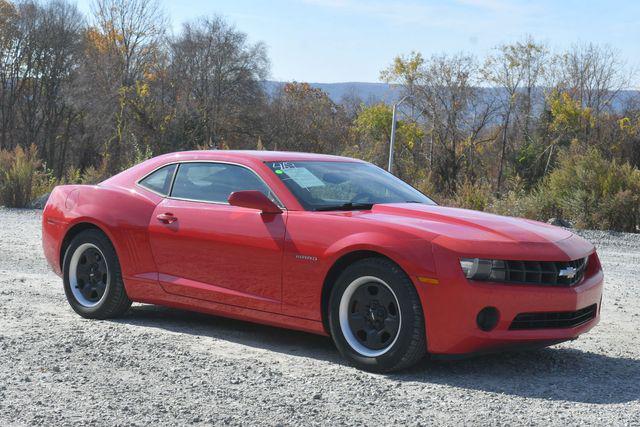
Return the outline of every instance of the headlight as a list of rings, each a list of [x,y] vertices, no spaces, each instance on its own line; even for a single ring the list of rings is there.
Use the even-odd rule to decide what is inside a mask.
[[[505,279],[505,266],[504,261],[500,260],[483,259],[475,258],[463,258],[459,261],[464,275],[469,279],[474,280],[485,280],[500,281]]]

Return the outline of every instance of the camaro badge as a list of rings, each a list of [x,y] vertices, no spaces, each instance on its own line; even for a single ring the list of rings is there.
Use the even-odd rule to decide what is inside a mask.
[[[302,255],[299,254],[295,255],[296,260],[297,259],[309,261],[317,261],[318,259],[318,258],[314,256]]]
[[[573,267],[567,267],[562,269],[558,272],[560,277],[565,277],[569,279],[573,279],[576,275],[577,273],[577,269]]]

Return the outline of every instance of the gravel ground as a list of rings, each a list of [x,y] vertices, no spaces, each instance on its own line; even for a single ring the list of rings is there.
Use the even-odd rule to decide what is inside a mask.
[[[535,424],[640,425],[640,284],[636,276],[640,268],[640,236],[605,232],[580,232],[598,246],[607,279],[601,324],[578,340],[535,352],[499,354],[465,361],[424,363],[408,372],[390,375],[369,374],[344,365],[328,338],[147,305],[135,305],[125,318],[114,321],[89,321],[75,315],[65,301],[60,279],[48,270],[40,245],[40,211],[0,209],[0,425],[44,424],[51,425],[90,424],[108,425],[195,424],[325,425],[426,424]]]

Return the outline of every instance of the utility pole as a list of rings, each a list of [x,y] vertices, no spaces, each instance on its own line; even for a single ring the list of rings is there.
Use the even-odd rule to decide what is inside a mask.
[[[398,108],[405,100],[409,98],[408,94],[401,99],[393,105],[392,114],[392,122],[390,140],[389,154],[388,167],[388,172],[392,174],[392,169],[394,154],[395,135],[396,127],[396,117]]]

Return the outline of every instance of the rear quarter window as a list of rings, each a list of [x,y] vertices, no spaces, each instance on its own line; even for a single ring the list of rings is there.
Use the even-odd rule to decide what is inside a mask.
[[[153,172],[141,180],[139,181],[139,185],[166,197],[169,193],[175,169],[176,169],[176,164],[172,164],[163,167]]]

